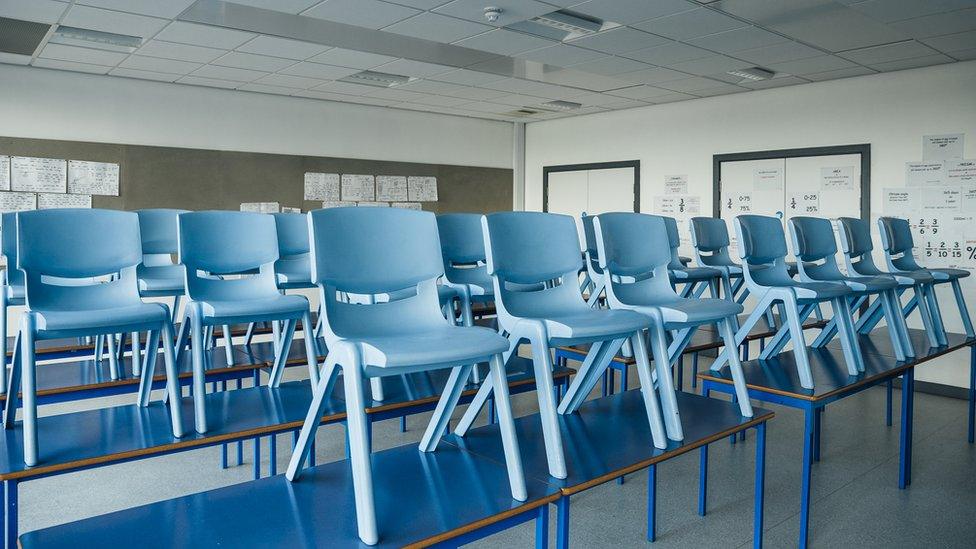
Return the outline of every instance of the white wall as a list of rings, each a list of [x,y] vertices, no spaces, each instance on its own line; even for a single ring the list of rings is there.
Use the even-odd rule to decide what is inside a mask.
[[[511,123],[369,106],[51,70],[0,64],[0,132],[2,136],[272,153],[506,168],[512,168],[512,127]]]
[[[526,209],[542,209],[542,166],[639,159],[641,163],[641,211],[651,212],[654,195],[661,195],[666,175],[688,174],[690,194],[702,196],[703,215],[710,214],[712,195],[712,154],[861,143],[872,144],[872,215],[881,214],[882,188],[904,186],[904,162],[921,159],[921,139],[924,134],[967,133],[965,157],[976,158],[976,61],[703,99],[678,103],[529,124],[526,133]],[[919,369],[918,379],[968,387],[968,353],[959,352]],[[939,294],[949,330],[962,330],[950,293]],[[976,307],[976,285],[970,281],[968,295],[971,308]]]

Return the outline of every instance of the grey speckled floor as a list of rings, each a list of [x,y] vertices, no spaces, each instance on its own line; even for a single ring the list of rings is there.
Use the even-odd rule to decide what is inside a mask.
[[[966,402],[918,393],[916,407],[913,483],[909,490],[897,490],[898,452],[898,419],[891,428],[884,425],[884,390],[877,388],[829,406],[824,416],[822,461],[814,465],[811,540],[812,547],[976,547],[976,447],[965,441]],[[247,443],[244,466],[220,469],[218,447],[27,482],[21,486],[20,512],[22,532],[186,494],[251,480],[251,443]],[[654,547],[749,547],[752,540],[754,434],[746,442],[731,446],[725,439],[710,446],[709,515],[697,516],[698,453],[694,452],[658,466],[658,540]],[[576,496],[572,500],[570,540],[575,547],[638,547],[646,545],[646,471],[629,476],[625,485],[606,484]],[[764,541],[767,547],[795,547],[798,525],[802,414],[796,410],[766,404],[778,413],[768,426],[765,521]],[[381,449],[417,441],[429,415],[411,416],[407,433],[399,433],[397,419],[374,425],[374,447]],[[478,542],[477,547],[531,547],[534,541],[534,525],[529,523]],[[342,432],[335,426],[320,430],[317,457],[320,462],[342,458]],[[43,413],[62,413],[80,408],[132,402],[130,395],[93,402],[49,406]],[[517,416],[535,412],[534,394],[514,397]],[[279,454],[279,471],[284,471],[289,455],[284,449]],[[287,448],[291,435],[281,436],[278,449]]]

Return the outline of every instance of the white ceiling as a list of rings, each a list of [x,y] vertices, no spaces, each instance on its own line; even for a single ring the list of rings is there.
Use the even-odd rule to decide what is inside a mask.
[[[144,43],[133,55],[90,48],[44,43],[30,56],[0,54],[0,62],[56,69],[451,114],[501,120],[539,120],[764,89],[972,59],[976,59],[976,0],[551,0],[232,0],[240,4],[354,25],[546,64],[549,75],[537,80],[502,75],[475,64],[473,70],[175,20],[195,0],[0,0],[0,17],[61,24],[141,37]],[[500,27],[519,22],[565,7],[621,26],[567,43]],[[335,81],[365,68],[418,78],[389,90]],[[544,112],[527,119],[509,114],[522,107],[536,108],[554,99],[581,103],[583,108],[570,112]],[[772,80],[744,83],[726,71],[757,66],[777,71]],[[502,7],[500,20],[490,23],[483,17],[484,6]]]

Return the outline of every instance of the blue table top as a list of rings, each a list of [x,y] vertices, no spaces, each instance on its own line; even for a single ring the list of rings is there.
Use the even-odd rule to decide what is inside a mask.
[[[566,479],[555,479],[549,475],[541,423],[538,413],[515,419],[525,475],[560,487],[564,494],[572,494],[682,454],[730,434],[771,419],[775,415],[769,410],[754,406],[754,418],[740,416],[738,406],[726,401],[678,391],[677,397],[685,438],[682,442],[671,441],[668,448],[661,450],[654,448],[641,393],[636,389],[585,402],[575,414],[558,416],[566,457],[568,475]],[[448,434],[446,441],[474,454],[505,463],[498,425],[489,425],[470,430],[464,438]]]
[[[195,546],[258,547],[311,547],[364,546],[358,542],[350,465],[347,459],[308,469],[299,481],[292,484],[280,475],[130,509],[23,534],[20,539],[22,547],[63,548],[121,546],[160,548]],[[444,443],[435,453],[423,454],[412,444],[372,454],[372,461],[380,542],[376,547],[398,547],[453,538],[463,533],[551,503],[559,497],[559,488],[537,480],[527,479],[528,500],[522,503],[511,499],[506,469],[492,460],[476,456]]]
[[[915,362],[921,362],[959,349],[968,345],[975,344],[976,340],[970,340],[963,334],[946,333],[947,345],[942,347],[930,347],[925,331],[920,329],[909,329],[909,338],[916,353]],[[895,353],[887,332],[887,328],[879,328],[868,334],[859,336],[859,343],[863,353],[871,353],[889,357],[895,357]],[[839,350],[842,348],[839,338],[835,338],[826,347]]]

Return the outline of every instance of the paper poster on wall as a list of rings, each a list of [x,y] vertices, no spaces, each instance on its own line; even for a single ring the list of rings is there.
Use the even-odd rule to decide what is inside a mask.
[[[268,213],[280,213],[280,204],[277,202],[254,202],[252,203],[241,203],[240,207],[240,211],[245,212]]]
[[[415,177],[413,176],[408,178],[408,200],[416,202],[438,201],[438,190],[436,177]]]
[[[356,206],[363,207],[388,207],[391,205],[387,202],[358,202]]]
[[[414,210],[422,211],[422,204],[418,202],[396,202],[391,204],[391,207]]]
[[[120,169],[119,164],[73,160],[68,160],[67,188],[68,192],[74,194],[102,195],[107,196],[119,196],[119,181]]]
[[[341,199],[344,201],[353,201],[357,202],[364,201],[371,201],[375,200],[375,184],[373,175],[342,174],[341,179]]]
[[[784,179],[783,170],[779,168],[757,168],[754,172],[754,189],[762,191],[777,190],[782,190],[784,183]]]
[[[750,213],[752,210],[752,197],[751,193],[737,193],[729,196],[728,200],[723,205],[723,209],[732,216],[744,213]]]
[[[915,189],[907,188],[883,188],[883,211],[887,216],[896,217],[908,217],[916,208],[917,193]]]
[[[9,156],[0,156],[0,190],[10,190],[10,168],[11,160]]]
[[[408,200],[408,185],[406,176],[376,176],[376,199],[379,201],[392,201],[399,202]]]
[[[67,178],[67,161],[60,159],[25,157],[11,157],[11,189],[15,191],[36,192],[65,193],[67,190],[66,186]]]
[[[653,210],[655,214],[673,217],[675,217],[678,211],[678,196],[655,196],[653,199]]]
[[[947,160],[945,163],[945,182],[950,185],[955,184],[960,184],[970,182],[976,182],[976,160]]]
[[[346,201],[323,201],[322,206],[323,209],[342,207],[352,207],[356,206],[356,202]]]
[[[939,187],[941,188],[927,189],[921,193],[920,205],[922,211],[928,213],[946,211],[946,212],[959,210],[961,198],[961,192],[959,187]]]
[[[944,162],[906,162],[906,186],[915,187],[932,186],[944,184]]]
[[[665,194],[670,195],[676,195],[687,194],[688,190],[688,176],[684,174],[680,175],[670,175],[665,177]]]
[[[310,172],[304,174],[304,191],[303,198],[306,200],[336,201],[340,200],[340,178],[339,174],[329,173],[314,173]]]
[[[37,195],[33,193],[21,192],[0,192],[0,212],[10,212],[36,210],[37,206]]]
[[[92,208],[92,195],[72,194],[37,193],[37,209],[72,208]]]
[[[301,214],[302,212],[301,208],[293,207],[282,206],[281,209],[281,213],[296,213]]]
[[[818,192],[811,192],[791,192],[787,199],[787,207],[792,215],[803,215],[818,214],[820,210],[820,200]]]
[[[843,167],[829,167],[821,168],[821,191],[850,190],[855,190],[854,173],[854,166],[845,166]]]
[[[927,135],[923,136],[923,150],[922,159],[925,161],[936,161],[950,159],[959,159],[963,158],[964,139],[964,134],[945,134],[941,135]]]

